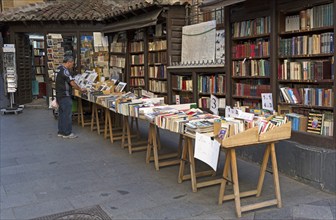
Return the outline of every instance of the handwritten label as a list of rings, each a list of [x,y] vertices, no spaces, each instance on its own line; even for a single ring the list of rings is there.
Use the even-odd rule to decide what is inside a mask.
[[[217,140],[212,140],[210,136],[206,135],[207,134],[196,133],[195,144],[195,150],[194,157],[206,163],[210,166],[216,171],[217,169],[218,160],[219,154],[220,144]]]
[[[218,109],[219,105],[219,101],[217,97],[213,95],[212,94],[210,98],[211,100],[210,107],[210,111],[214,112],[212,113],[216,115],[217,115],[219,114]]]
[[[262,100],[262,109],[264,109],[272,111],[274,110],[273,106],[273,102],[272,93],[263,93],[261,94]]]

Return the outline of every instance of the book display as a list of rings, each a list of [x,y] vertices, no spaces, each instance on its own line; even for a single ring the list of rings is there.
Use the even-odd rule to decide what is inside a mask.
[[[80,56],[81,64],[80,65],[81,73],[83,73],[87,70],[91,70],[94,68],[93,55],[93,38],[92,34],[88,34],[86,35],[82,35],[80,39],[81,40],[80,45],[81,45],[80,50]]]
[[[249,106],[252,108],[261,109],[261,93],[266,93],[270,92],[270,79],[271,75],[270,60],[270,43],[271,21],[270,16],[265,16],[247,20],[232,22],[232,39],[231,37],[232,45],[232,71],[231,75],[233,84],[232,89],[232,96],[235,106]]]
[[[55,81],[55,77],[54,73],[57,67],[62,64],[65,52],[65,50],[63,46],[62,47],[63,38],[61,34],[48,34],[47,37],[47,61],[48,75],[50,79],[54,82]]]
[[[16,52],[15,45],[13,44],[4,44],[2,48],[2,61],[4,85],[4,92],[9,94],[10,99],[9,106],[6,107],[8,108],[2,108],[1,111],[2,114],[9,113],[13,113],[17,114],[21,112],[22,112],[23,108],[21,105],[17,107],[14,99],[15,99],[14,95],[17,91],[18,84],[18,80],[16,64]]]
[[[311,1],[296,10],[292,10],[289,5],[284,5],[279,16],[279,25],[278,36],[279,40],[278,53],[278,81],[279,95],[278,104],[282,106],[289,106],[293,113],[287,114],[292,122],[292,130],[313,135],[333,136],[335,88],[334,52],[334,25],[333,20],[334,6],[332,1]]]
[[[94,68],[98,75],[98,80],[102,82],[106,79],[110,77],[109,68],[109,52],[108,37],[103,35],[101,32],[93,32],[93,37],[94,51],[93,56],[94,64]]]

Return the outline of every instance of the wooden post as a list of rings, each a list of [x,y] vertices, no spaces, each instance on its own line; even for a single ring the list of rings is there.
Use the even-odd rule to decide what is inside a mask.
[[[257,188],[257,195],[255,196],[259,197],[261,194],[261,192],[263,185],[265,174],[268,162],[270,153],[270,144],[267,144],[264,155],[262,164],[260,169],[260,173]]]

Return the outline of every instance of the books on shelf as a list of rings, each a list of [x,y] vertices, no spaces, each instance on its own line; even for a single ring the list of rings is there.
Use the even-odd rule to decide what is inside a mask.
[[[333,69],[332,64],[330,59],[326,60],[311,60],[293,61],[286,59],[285,59],[283,63],[284,64],[279,64],[278,71],[278,79],[287,80],[320,80],[333,79],[332,74],[333,75],[331,70]]]
[[[131,64],[140,65],[144,64],[144,54],[139,54],[137,55],[132,55],[131,58]]]
[[[127,52],[126,51],[126,42],[112,42],[110,45],[110,52],[123,53]]]
[[[234,94],[238,96],[248,96],[257,97],[261,97],[261,93],[268,93],[272,90],[271,89],[270,85],[258,84],[251,82],[249,83],[251,84],[243,83],[235,83],[235,92]],[[259,82],[258,82],[256,83],[261,83]]]
[[[144,66],[132,66],[130,69],[131,73],[130,71],[130,76],[144,76]]]
[[[270,76],[271,69],[270,62],[269,60],[259,59],[261,60],[255,60],[237,61],[233,61],[232,64],[232,76]]]
[[[145,80],[142,78],[131,78],[130,81],[130,86],[145,86]]]
[[[287,32],[291,31],[308,30],[313,28],[317,28],[331,26],[333,25],[333,3],[328,3],[330,4],[326,4],[317,6],[303,10],[300,11],[299,14],[291,15],[285,17],[285,31]]]
[[[292,122],[291,126],[293,131],[298,131],[307,132],[308,117],[301,114],[293,113],[289,113],[285,115],[289,118],[287,119]]]
[[[232,24],[233,32],[233,37],[245,37],[258,35],[262,34],[266,34],[270,33],[271,29],[271,21],[270,16],[266,16],[268,17],[262,17],[251,20],[242,21],[240,22],[236,22]]]
[[[333,104],[334,98],[334,93],[332,89],[330,88],[299,88],[281,87],[280,90],[281,91],[280,96],[280,101],[285,102],[291,104],[301,104],[309,106],[314,106],[333,107],[334,103]]]
[[[143,52],[144,50],[144,42],[142,41],[138,41],[140,42],[131,42],[130,45],[131,46],[130,51],[133,52]]]
[[[199,108],[204,108],[209,109],[210,107],[211,100],[210,97],[201,97],[200,99],[199,97],[198,104]],[[219,102],[218,107],[220,109],[225,109],[226,103],[226,99],[224,98],[219,98],[218,101]]]
[[[44,49],[44,41],[38,41],[34,40],[33,43],[33,48],[42,49]]]
[[[149,78],[168,79],[167,78],[167,66],[162,64],[162,65],[150,66],[148,67],[148,71],[149,75],[148,73]]]
[[[155,92],[166,93],[167,91],[167,82],[165,81],[159,81],[153,80],[149,80],[149,90],[153,92]]]
[[[201,93],[209,93],[214,94],[218,93],[220,94],[224,94],[226,90],[226,86],[225,75],[223,74],[215,74],[215,75],[208,76],[210,75],[202,75],[198,77],[198,91]]]
[[[232,46],[232,58],[250,58],[268,56],[270,55],[270,44],[268,39],[260,38],[261,39],[253,40],[249,40],[249,41]]]
[[[120,57],[115,55],[111,55],[110,58],[110,66],[122,68],[125,68],[125,57]]]
[[[148,63],[151,64],[166,64],[167,62],[167,52],[165,51],[160,51],[162,52],[149,53],[148,56]]]
[[[294,36],[290,38],[284,38],[280,39],[280,41],[279,52],[280,56],[290,56],[301,55],[322,54],[326,54],[333,53],[334,51],[334,33],[332,32],[325,32],[327,33],[308,35],[298,36]]]
[[[172,89],[175,89],[187,91],[192,91],[193,87],[192,86],[192,80],[190,76],[185,76],[173,75],[172,78]]]
[[[160,40],[156,41],[150,42],[148,44],[148,51],[153,51],[166,50],[167,48],[167,40]]]

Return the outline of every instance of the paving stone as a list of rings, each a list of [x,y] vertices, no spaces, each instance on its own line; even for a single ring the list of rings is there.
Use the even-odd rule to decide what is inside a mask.
[[[1,155],[1,161],[0,166],[1,168],[13,166],[18,165],[16,158],[5,158],[5,156]]]
[[[4,210],[1,206],[0,215],[0,219],[5,220],[7,220],[16,219],[14,215],[13,210],[11,208],[5,209]]]
[[[25,182],[26,180],[25,175],[23,173],[19,173],[17,174],[13,174],[1,175],[0,183],[3,185],[9,185],[9,184]]]
[[[72,210],[74,209],[69,201],[64,199],[60,199],[62,200],[56,200],[40,203],[35,203],[28,205],[14,208],[14,213],[17,219],[27,219],[39,217],[63,212]]]
[[[33,155],[30,156],[18,157],[17,156],[16,160],[18,164],[29,164],[36,163],[41,161],[41,157]]]
[[[0,197],[2,197],[7,196],[3,186],[1,183],[0,188]]]
[[[23,194],[13,195],[7,196],[3,198],[1,198],[0,205],[1,209],[5,209],[10,208],[22,206],[35,202],[36,202],[37,199],[34,193],[25,193],[27,194]]]
[[[114,216],[113,219],[119,220],[118,219],[122,220],[127,219],[132,219],[136,220],[143,219],[152,219],[150,218],[141,212],[139,211],[135,212],[128,212],[121,215]],[[158,219],[156,218],[151,218],[154,219]]]
[[[108,191],[98,191],[90,193],[82,194],[76,196],[68,197],[68,199],[75,208],[81,208],[103,203],[107,201],[115,200],[121,197],[120,193],[119,193],[115,190],[112,190]]]
[[[4,185],[4,188],[8,196],[11,195],[25,193],[38,192],[58,189],[60,187],[54,182],[50,179],[40,179],[38,180],[21,183],[12,184],[8,185]]]
[[[139,211],[145,209],[156,209],[157,204],[153,202],[148,198],[145,196],[141,197],[132,197],[122,198],[115,200],[108,201],[101,204],[100,205],[107,213],[113,217],[121,215],[131,211],[134,212]]]
[[[268,211],[256,211],[255,214],[255,220],[259,220],[266,219],[264,220],[271,219],[280,219],[278,220],[287,219],[293,219],[293,209],[290,207],[286,207],[284,208],[279,208],[281,209],[276,208],[272,210]]]
[[[300,204],[300,205],[293,207],[293,218],[296,219],[333,219],[333,215],[329,206],[320,206],[310,205]]]
[[[330,206],[330,209],[332,213],[333,217],[333,219],[336,219],[336,206]]]
[[[180,202],[176,202],[158,206],[154,208],[142,210],[143,213],[150,218],[171,219],[182,219],[187,217],[192,216],[200,215],[207,211],[204,207],[196,205],[197,204],[189,204],[182,201],[178,201]]]
[[[326,199],[324,200],[319,200],[311,203],[307,203],[307,205],[322,206],[330,206],[330,200]]]
[[[61,188],[54,190],[41,191],[37,192],[34,193],[37,199],[38,203],[40,203],[48,201],[62,199],[66,199],[69,197],[79,195],[80,193],[70,187],[63,187],[65,188]]]

